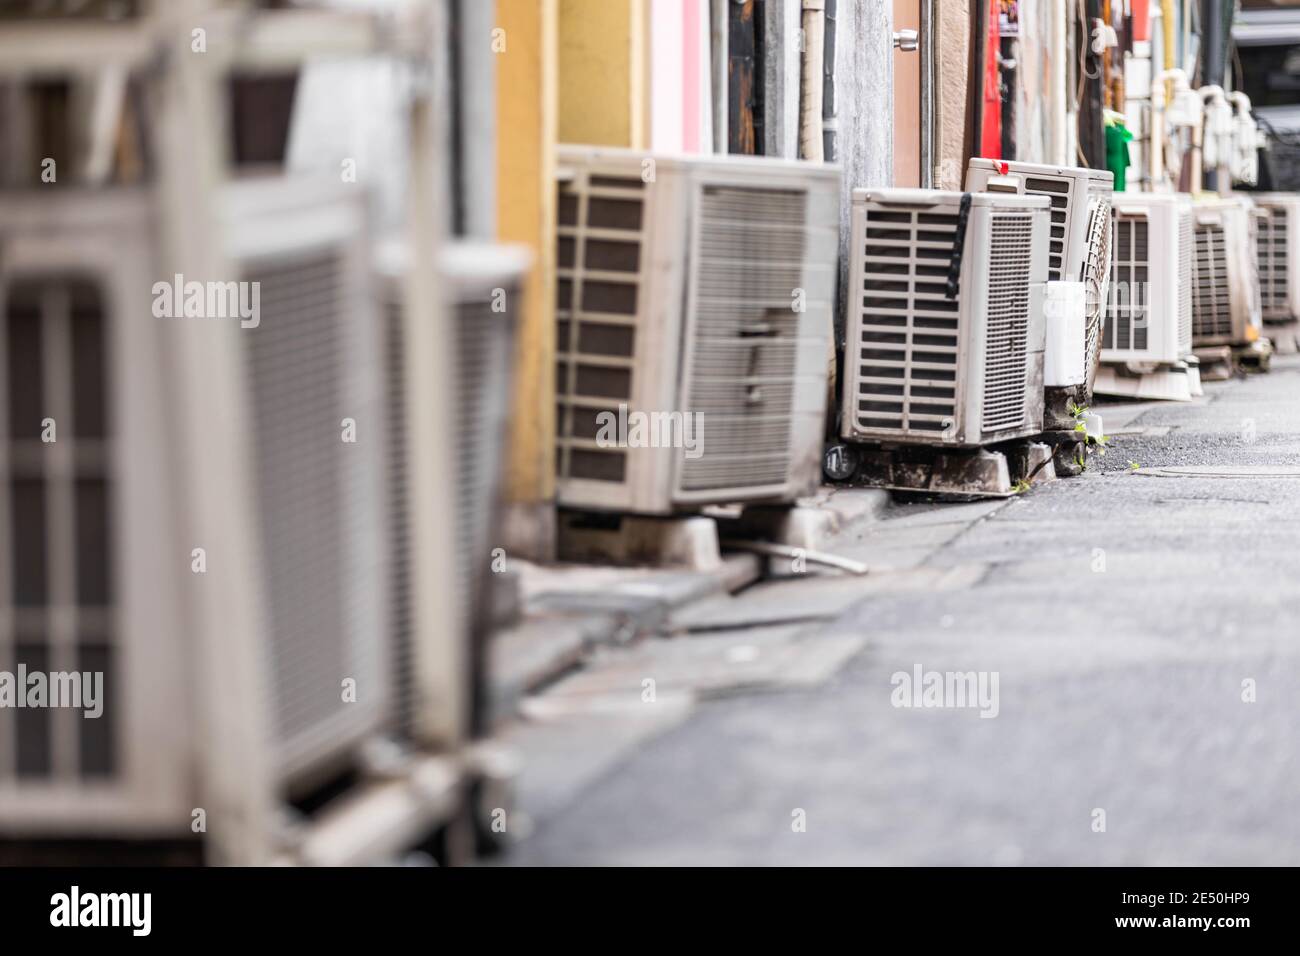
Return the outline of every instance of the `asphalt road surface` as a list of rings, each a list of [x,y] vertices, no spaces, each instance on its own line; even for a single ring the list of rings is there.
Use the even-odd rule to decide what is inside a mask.
[[[1099,407],[1115,436],[1108,453],[1079,478],[1055,481],[1003,503],[900,503],[835,550],[873,565],[873,575],[780,581],[737,599],[819,620],[727,627],[625,649],[593,668],[613,675],[681,671],[683,648],[717,646],[730,667],[744,669],[779,649],[781,675],[812,661],[812,680],[716,681],[711,694],[652,733],[633,733],[563,804],[536,818],[505,862],[523,864],[1300,864],[1300,381],[1300,360],[1276,359],[1273,373],[1214,385],[1195,403]],[[575,762],[614,739],[619,720],[612,717],[575,728],[568,759]],[[1216,465],[1223,474],[1161,477],[1134,469]],[[931,671],[944,683],[923,707]]]

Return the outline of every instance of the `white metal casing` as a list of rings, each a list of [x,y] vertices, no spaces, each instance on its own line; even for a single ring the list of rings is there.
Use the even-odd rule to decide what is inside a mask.
[[[1066,388],[1084,384],[1086,380],[1087,321],[1085,284],[1077,281],[1047,282],[1044,311],[1046,328],[1044,356],[1044,383],[1046,388]]]
[[[1259,218],[1257,225],[1257,264],[1259,277],[1262,319],[1266,322],[1289,322],[1300,320],[1300,193],[1251,193]]]
[[[694,509],[706,504],[750,500],[790,500],[813,490],[819,479],[835,284],[840,170],[836,167],[749,157],[657,157],[619,148],[559,147],[557,433],[558,501],[570,507],[655,514]],[[622,404],[631,412],[698,414],[702,427],[700,451],[692,460],[681,447],[612,447],[599,428],[601,413],[617,414]]]
[[[1111,214],[1113,191],[1113,174],[1107,170],[976,158],[969,161],[966,184],[968,190],[1014,193],[1047,197],[1051,204],[1050,217],[1048,281],[1084,281],[1088,287],[1087,325],[1084,363],[1085,393],[1090,395],[1098,364],[1102,315],[1108,295],[1110,268],[1110,247],[1113,237]]]
[[[948,298],[945,282],[954,256],[962,193],[929,190],[857,189],[853,195],[842,429],[843,438],[859,441],[972,447],[1039,433],[1043,422],[1044,291],[1047,266],[1048,201],[1042,197],[971,193],[957,298]]]
[[[15,671],[15,637],[50,649],[49,670],[83,670],[86,662],[75,651],[87,627],[102,628],[108,650],[103,716],[94,720],[66,707],[27,711],[0,708],[0,836],[160,836],[189,831],[192,808],[201,805],[194,790],[196,717],[189,681],[187,588],[193,586],[188,543],[176,518],[183,504],[166,340],[151,310],[151,287],[157,279],[157,229],[149,195],[142,190],[40,191],[0,194],[0,330],[0,430],[0,670]],[[10,361],[16,319],[10,308],[23,283],[38,282],[48,288],[73,277],[99,293],[102,337],[81,359],[100,359],[107,429],[103,440],[86,440],[70,406],[72,386],[91,374],[71,357],[73,317],[57,305],[37,311],[45,370],[41,408],[57,423],[57,441],[47,444],[11,436]],[[108,605],[89,609],[72,594],[77,583],[67,575],[86,571],[86,550],[77,547],[72,482],[99,473],[107,481]],[[10,480],[43,473],[46,490],[40,549],[16,554]],[[11,589],[16,559],[30,566],[38,562],[43,556],[50,588],[43,622],[37,606],[20,606]],[[96,734],[110,755],[106,773],[82,773],[87,734]],[[19,748],[39,764],[48,753],[48,772],[15,774]],[[48,737],[26,721],[47,722]]]
[[[495,547],[513,375],[515,323],[525,275],[532,258],[524,247],[474,241],[458,241],[440,247],[439,274],[444,295],[453,312],[455,324],[456,404],[446,412],[454,418],[456,487],[447,504],[455,509],[457,545],[465,557],[457,562],[458,578],[447,586],[443,599],[456,602],[459,639],[478,641],[483,629],[491,551]],[[406,424],[404,303],[409,252],[403,243],[385,243],[375,259],[387,329],[388,373],[389,469],[394,557],[394,635],[397,645],[396,679],[400,724],[407,730],[414,706],[412,641],[444,639],[445,635],[418,635],[411,603],[410,547],[405,530],[412,490],[407,483],[407,446],[416,439]]]
[[[1257,338],[1261,325],[1259,286],[1255,264],[1256,250],[1255,219],[1251,199],[1241,194],[1226,198],[1212,197],[1196,200],[1193,209],[1195,244],[1192,291],[1192,339],[1195,347],[1244,344]]]
[[[1116,364],[1143,363],[1167,364],[1182,361],[1192,350],[1191,336],[1193,255],[1192,202],[1186,194],[1123,192],[1114,196],[1114,224],[1110,291],[1102,337],[1101,362]]]

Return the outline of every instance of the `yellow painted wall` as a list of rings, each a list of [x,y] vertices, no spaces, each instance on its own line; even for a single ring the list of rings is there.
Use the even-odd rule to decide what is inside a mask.
[[[514,503],[539,503],[554,499],[555,396],[555,274],[554,251],[555,216],[554,147],[557,131],[558,0],[497,0],[497,44],[504,40],[504,50],[496,46],[498,235],[501,241],[523,243],[532,249],[536,259],[526,285],[526,301],[519,330],[508,495]]]
[[[647,69],[649,4],[644,0],[559,0],[559,142],[644,148],[648,138]]]

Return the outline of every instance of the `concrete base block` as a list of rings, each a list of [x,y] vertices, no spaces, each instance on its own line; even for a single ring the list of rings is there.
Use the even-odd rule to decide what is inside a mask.
[[[697,516],[659,517],[596,514],[562,511],[559,517],[558,551],[560,560],[567,561],[644,565],[659,567],[674,567],[706,572],[716,571],[723,567],[715,519]]]
[[[1185,360],[1188,367],[1187,377],[1188,375],[1189,390],[1192,397],[1201,397],[1205,394],[1201,378],[1200,361],[1193,356],[1190,356]]]
[[[500,524],[502,541],[501,545],[510,556],[541,563],[554,562],[556,555],[556,507],[553,501],[542,502],[516,502],[507,504]]]
[[[1042,484],[1055,480],[1057,476],[1051,446],[1041,442],[1022,442],[1005,449],[1010,476],[1013,482],[1025,481],[1032,485]]]
[[[983,449],[938,449],[918,447],[898,450],[864,449],[857,479],[867,484],[894,490],[956,496],[1010,496],[1013,492],[1007,457],[1000,452]]]
[[[847,525],[874,519],[888,503],[888,495],[880,489],[837,487],[813,498],[803,499],[796,506],[748,506],[739,518],[721,522],[721,536],[725,538],[751,538],[809,551],[824,550],[833,538]]]
[[[1283,355],[1296,354],[1300,349],[1300,322],[1273,323],[1266,321],[1264,327],[1264,333],[1272,343],[1276,354]]]
[[[1226,381],[1232,379],[1233,369],[1233,361],[1232,348],[1230,346],[1200,347],[1193,351],[1200,364],[1200,376],[1202,381]]]
[[[1099,371],[1094,388],[1095,393],[1103,395],[1152,400],[1190,401],[1192,397],[1191,384],[1187,364],[1180,362],[1175,365],[1163,366],[1153,371],[1140,373],[1121,366],[1103,365]]]
[[[1249,371],[1267,372],[1270,368],[1271,360],[1274,350],[1271,340],[1267,338],[1262,338],[1247,345],[1233,346],[1232,355],[1237,366]]]

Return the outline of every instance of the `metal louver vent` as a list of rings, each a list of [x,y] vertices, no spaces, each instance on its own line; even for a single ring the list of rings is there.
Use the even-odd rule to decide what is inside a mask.
[[[946,296],[946,281],[953,255],[958,215],[900,208],[881,210],[866,208],[863,254],[863,285],[859,302],[860,340],[848,346],[856,352],[859,370],[856,410],[857,426],[863,430],[918,431],[940,434],[950,426],[956,414],[961,290],[954,299]]]
[[[636,324],[641,292],[645,219],[646,183],[636,178],[579,174],[573,181],[559,184],[557,239],[557,464],[559,477],[624,483],[627,471],[627,450],[601,447],[597,442],[597,416],[605,410],[617,416],[619,404],[628,404],[632,396],[637,343]]]
[[[0,707],[0,791],[16,783],[110,785],[129,770],[123,758],[126,709],[121,696],[125,649],[113,627],[121,607],[116,593],[122,571],[113,563],[116,513],[110,512],[113,432],[105,409],[110,393],[108,306],[101,283],[78,274],[51,274],[0,282],[0,398],[6,409],[0,428],[0,504],[7,514],[2,527],[6,580],[1,583],[0,672],[75,672],[78,689],[84,673],[102,675],[101,714],[92,720],[70,707]],[[58,420],[57,442],[44,441],[46,415]],[[26,695],[29,688],[19,684],[17,694]]]
[[[692,264],[693,288],[689,290],[691,342],[688,349],[684,411],[704,422],[707,432],[703,456],[681,458],[680,487],[686,492],[741,487],[779,485],[788,480],[797,352],[805,323],[822,310],[795,309],[795,296],[806,292],[803,263],[806,243],[807,197],[803,191],[704,185],[699,196],[697,255]]]
[[[1111,240],[1113,229],[1110,201],[1095,199],[1090,203],[1087,238],[1087,250],[1081,279],[1085,283],[1087,299],[1084,382],[1086,394],[1090,394],[1098,363],[1105,304],[1111,268]]]
[[[242,336],[253,405],[255,466],[262,564],[267,602],[274,728],[287,773],[333,747],[355,726],[361,705],[341,701],[342,679],[353,678],[361,688],[382,686],[382,658],[375,632],[381,600],[377,555],[363,544],[382,520],[375,488],[369,483],[365,445],[341,442],[339,430],[342,418],[366,416],[348,379],[349,359],[357,354],[361,324],[348,321],[342,258],[332,251],[295,259],[252,264],[242,278],[260,284],[261,324]]]
[[[456,307],[457,359],[457,435],[456,467],[458,512],[456,516],[457,539],[467,551],[459,566],[463,613],[462,632],[472,636],[473,687],[480,691],[484,684],[487,587],[498,502],[496,493],[504,470],[501,453],[505,446],[513,357],[511,312],[493,309],[490,295],[463,299]],[[517,287],[506,287],[504,301],[510,303],[520,300]],[[475,729],[484,716],[480,709],[485,702],[476,698],[474,704]]]
[[[995,431],[1015,427],[1024,423],[1026,411],[1027,349],[1030,308],[1030,284],[1033,229],[1032,215],[1020,213],[996,213],[992,215],[988,315],[985,348],[984,396],[982,426],[985,431]]]
[[[1232,310],[1228,268],[1228,253],[1225,230],[1220,222],[1197,223],[1195,230],[1195,254],[1192,313],[1194,338],[1226,338],[1232,335]]]
[[[1025,191],[1027,195],[1046,196],[1051,202],[1049,241],[1048,274],[1049,281],[1059,281],[1067,277],[1064,273],[1064,260],[1068,239],[1068,211],[1075,182],[1072,177],[1034,176],[1025,179]]]
[[[1273,316],[1290,319],[1290,291],[1288,287],[1288,248],[1287,237],[1289,210],[1284,204],[1264,207],[1265,217],[1258,222],[1257,243],[1257,258],[1262,311],[1267,318]]]
[[[386,389],[388,458],[389,531],[392,554],[390,628],[393,639],[393,664],[396,722],[400,730],[410,732],[415,710],[414,691],[414,629],[415,625],[411,573],[413,558],[410,534],[410,491],[409,480],[410,452],[407,435],[404,309],[399,299],[386,302],[384,310],[385,332]]]
[[[1193,211],[1189,208],[1183,208],[1179,214],[1178,337],[1178,349],[1181,356],[1191,353],[1193,336],[1192,322],[1193,306],[1194,240]]]
[[[1116,216],[1115,223],[1110,294],[1103,337],[1104,348],[1125,351],[1144,351],[1147,347],[1150,304],[1148,300],[1150,222],[1145,214]]]

